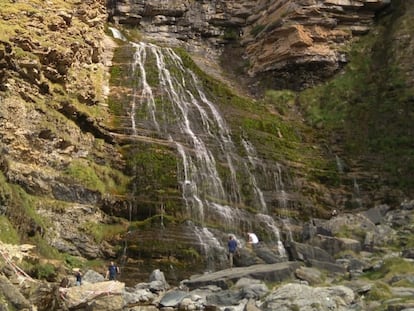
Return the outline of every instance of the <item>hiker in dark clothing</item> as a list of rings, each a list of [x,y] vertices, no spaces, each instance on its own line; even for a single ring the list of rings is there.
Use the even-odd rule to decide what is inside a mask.
[[[78,286],[82,285],[82,272],[80,270],[77,270],[76,272],[75,270],[76,284]]]
[[[105,278],[111,280],[116,280],[117,276],[120,272],[119,267],[115,265],[115,264],[112,260],[110,264],[108,267],[107,273]]]
[[[229,260],[230,268],[232,268],[233,264],[233,260],[234,254],[238,253],[237,252],[237,242],[232,235],[229,235],[228,246],[229,256]]]

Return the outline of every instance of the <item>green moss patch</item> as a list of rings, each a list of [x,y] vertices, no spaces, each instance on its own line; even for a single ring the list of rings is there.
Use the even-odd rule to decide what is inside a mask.
[[[103,224],[91,222],[88,222],[83,225],[83,230],[93,237],[94,237],[95,242],[99,243],[105,240],[110,240],[117,236],[118,236],[126,232],[128,225],[126,222],[121,222],[117,224]]]
[[[20,242],[20,238],[18,233],[14,227],[10,222],[5,216],[0,216],[0,240],[5,243],[12,244],[17,244]]]
[[[404,50],[398,47],[401,35],[414,34],[414,27],[410,13],[403,16],[402,7],[383,19],[369,35],[363,37],[349,48],[348,55],[350,61],[343,72],[330,81],[301,93],[298,100],[304,110],[308,122],[327,136],[343,136],[345,151],[348,157],[362,161],[365,168],[386,174],[389,184],[406,190],[414,188],[413,131],[413,110],[414,86],[407,78],[408,73],[407,68],[413,61],[404,55]]]
[[[374,272],[369,272],[365,275],[369,278],[373,280],[383,279],[389,281],[393,276],[400,275],[407,275],[411,274],[414,275],[414,268],[413,264],[409,261],[403,258],[396,257],[392,258],[386,259],[380,269]]]
[[[129,180],[124,174],[107,166],[99,165],[90,161],[82,159],[77,159],[70,163],[65,172],[67,176],[79,182],[91,190],[95,190],[100,192],[103,194],[107,193],[114,194],[121,194],[125,193]]]

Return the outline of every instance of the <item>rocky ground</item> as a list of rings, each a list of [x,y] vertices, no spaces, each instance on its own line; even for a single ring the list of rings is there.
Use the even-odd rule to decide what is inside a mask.
[[[395,207],[383,205],[355,214],[340,213],[329,220],[315,219],[301,227],[303,242],[290,241],[285,243],[286,254],[290,259],[279,260],[271,259],[265,255],[269,245],[262,244],[255,248],[243,248],[235,259],[236,267],[193,276],[180,282],[178,286],[170,286],[161,270],[154,270],[148,278],[148,282],[141,282],[129,287],[122,282],[105,280],[102,272],[91,269],[84,271],[82,286],[75,286],[75,277],[72,271],[66,271],[62,265],[59,279],[69,278],[68,286],[31,277],[24,271],[24,262],[41,260],[32,254],[34,246],[28,245],[14,246],[2,243],[0,247],[1,257],[0,299],[3,311],[16,310],[126,310],[130,311],[145,310],[295,310],[412,310],[414,306],[414,221],[414,200]],[[262,264],[251,264],[254,260]]]

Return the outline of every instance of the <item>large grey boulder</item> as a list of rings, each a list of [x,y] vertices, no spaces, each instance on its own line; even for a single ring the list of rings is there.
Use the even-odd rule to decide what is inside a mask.
[[[238,305],[242,299],[243,297],[242,292],[239,290],[224,290],[219,292],[211,294],[206,297],[207,301],[207,304],[212,305],[226,306],[233,305]]]
[[[290,241],[285,243],[285,248],[289,255],[290,260],[295,260],[307,262],[311,260],[316,260],[328,262],[334,262],[333,256],[323,249],[317,246],[310,245],[292,241]]]
[[[0,298],[2,295],[11,306],[17,310],[29,310],[30,306],[29,302],[20,292],[7,278],[1,275],[0,276]]]
[[[332,257],[339,253],[345,251],[349,250],[355,252],[360,252],[362,249],[361,242],[357,240],[348,238],[317,235],[311,240],[311,244],[322,249],[329,253]]]
[[[363,212],[362,214],[370,220],[371,220],[371,222],[377,225],[378,224],[382,223],[384,219],[384,215],[387,213],[390,208],[388,205],[381,205],[376,207],[375,207]]]
[[[148,303],[154,300],[157,296],[148,289],[130,288],[125,288],[125,290],[123,294],[125,304],[127,305],[132,304],[130,305],[141,303]]]
[[[161,298],[159,305],[163,307],[177,307],[184,298],[188,296],[188,293],[183,291],[175,290],[168,292]]]
[[[307,285],[290,283],[282,286],[278,289],[267,296],[261,307],[262,310],[267,311],[272,311],[276,310],[281,311],[295,310],[308,311],[324,311],[328,310],[333,311],[348,311],[350,310],[355,298],[354,292],[349,288],[344,286],[322,287],[311,287]]]
[[[155,269],[151,274],[149,278],[150,282],[149,284],[151,292],[160,292],[169,289],[170,287],[166,280],[164,273],[158,269]]]
[[[251,278],[271,282],[280,282],[294,277],[294,271],[302,265],[300,262],[280,262],[282,263],[254,265],[247,267],[239,267],[231,269],[228,269],[193,277],[189,280],[182,281],[182,285],[187,286],[189,289],[193,289],[208,285],[215,285],[223,289],[227,289],[240,279],[243,278]]]
[[[313,285],[317,284],[322,282],[323,278],[322,277],[322,273],[318,270],[313,268],[307,267],[301,267],[295,271],[295,274],[298,279],[306,281],[308,284]]]
[[[93,270],[88,270],[83,276],[82,282],[94,283],[103,282],[105,279],[103,275]]]

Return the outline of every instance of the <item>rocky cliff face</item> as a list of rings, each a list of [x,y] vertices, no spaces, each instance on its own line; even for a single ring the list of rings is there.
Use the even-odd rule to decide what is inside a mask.
[[[79,228],[92,219],[100,218],[100,210],[95,208],[102,203],[102,193],[90,174],[83,169],[91,164],[99,166],[109,165],[120,168],[120,157],[105,129],[103,122],[108,116],[105,100],[108,90],[107,66],[112,57],[106,54],[106,43],[103,31],[107,16],[104,3],[97,1],[49,1],[45,10],[39,2],[2,1],[0,13],[1,34],[0,39],[0,103],[1,195],[1,214],[7,216],[24,237],[42,234],[50,245],[60,250],[95,257],[101,254],[99,248],[87,234],[79,233]],[[33,212],[43,214],[45,218],[33,216]],[[90,185],[85,187],[85,178],[90,180]],[[62,218],[66,208],[71,211]],[[88,220],[83,217],[87,214],[92,217]],[[78,242],[74,242],[75,235]]]
[[[281,89],[286,88],[301,89],[311,86],[332,76],[348,61],[343,48],[356,37],[367,33],[372,25],[376,13],[385,7],[391,1],[384,0],[372,1],[326,0],[314,1],[265,0],[255,1],[244,0],[234,1],[153,1],[136,1],[132,4],[128,1],[111,1],[111,19],[117,23],[141,28],[145,34],[157,40],[164,39],[170,42],[181,42],[196,50],[203,51],[204,55],[208,49],[201,47],[206,45],[213,50],[213,55],[220,55],[227,45],[231,45],[227,52],[234,48],[234,44],[240,45],[239,56],[244,62],[243,71],[256,81],[261,79],[263,86]],[[235,68],[237,60],[232,59]]]

